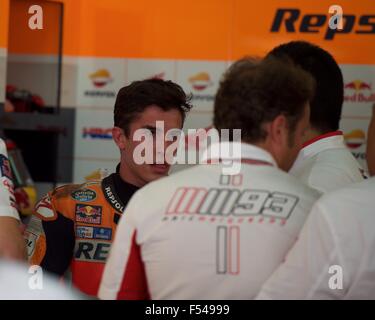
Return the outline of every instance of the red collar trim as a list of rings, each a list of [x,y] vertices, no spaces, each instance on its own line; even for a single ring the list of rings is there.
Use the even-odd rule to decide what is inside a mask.
[[[339,131],[330,132],[316,137],[307,141],[303,144],[302,148],[304,148],[318,141],[329,137],[343,135],[343,132],[338,130]]]

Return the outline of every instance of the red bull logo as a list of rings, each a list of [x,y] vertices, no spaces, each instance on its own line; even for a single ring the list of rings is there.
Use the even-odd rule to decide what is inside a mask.
[[[85,207],[81,207],[77,208],[77,212],[80,214],[88,216],[95,216],[99,215],[100,211],[95,208],[96,207],[88,206],[83,206]]]
[[[345,91],[344,100],[347,102],[363,102],[368,103],[375,102],[375,95],[372,91],[372,84],[368,82],[365,82],[361,80],[356,80],[348,82],[344,86]]]
[[[353,89],[357,91],[366,90],[371,90],[371,84],[369,83],[364,82],[360,80],[356,80],[345,84],[344,88],[347,89]]]
[[[101,224],[102,208],[101,206],[93,206],[80,204],[76,204],[76,221],[79,222],[90,224]]]

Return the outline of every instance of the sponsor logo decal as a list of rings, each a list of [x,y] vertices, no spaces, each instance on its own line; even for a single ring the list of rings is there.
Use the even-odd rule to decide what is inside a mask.
[[[113,80],[110,73],[107,69],[99,69],[93,73],[90,74],[89,77],[92,83],[96,90],[86,90],[84,93],[85,96],[96,97],[102,97],[113,98],[116,96],[116,92],[107,90],[107,91],[103,90],[107,85],[113,81]]]
[[[192,98],[192,100],[206,101],[212,102],[210,101],[214,101],[214,95],[210,94],[202,94],[207,88],[213,85],[213,81],[211,80],[210,75],[206,72],[201,72],[191,76],[188,80],[192,87],[194,92]]]
[[[371,83],[360,80],[356,80],[345,83],[344,87],[345,91],[344,98],[345,102],[368,103],[370,103],[375,102],[375,94],[372,90],[372,85]]]
[[[364,131],[360,129],[356,129],[354,130],[353,130],[348,133],[344,134],[344,138],[347,146],[350,150],[353,155],[357,160],[366,161],[366,153],[358,149],[363,146],[366,142],[366,135]]]
[[[356,149],[360,147],[364,144],[366,140],[366,136],[363,130],[359,129],[356,129],[344,135],[344,137],[346,144],[349,148],[350,149]]]
[[[92,82],[95,87],[100,88],[105,86],[110,82],[112,81],[111,75],[109,71],[105,69],[100,69],[95,72],[89,75],[90,78]]]
[[[82,137],[85,139],[91,138],[92,139],[105,139],[109,140],[112,139],[112,128],[104,128],[94,127],[86,128],[86,127],[82,129]]]
[[[75,200],[81,202],[89,202],[95,200],[97,196],[96,192],[92,190],[88,189],[83,189],[85,190],[77,190],[73,192],[72,191],[71,197]]]
[[[122,212],[123,212],[125,208],[124,207],[120,201],[118,201],[113,192],[111,186],[106,186],[104,190],[107,199],[117,211]]]
[[[110,228],[94,227],[78,226],[76,229],[76,236],[79,238],[90,239],[111,240],[112,238],[112,229]]]
[[[37,204],[35,210],[38,214],[44,218],[45,218],[49,219],[54,217],[55,216],[54,212],[49,195],[47,195],[41,199]]]
[[[292,213],[298,202],[299,198],[294,195],[280,192],[271,192],[264,190],[258,190],[246,189],[242,190],[227,188],[212,188],[208,189],[204,188],[184,187],[176,190],[166,210],[164,220],[175,220],[179,217],[182,219],[189,218],[190,221],[195,217],[202,221],[214,219],[220,221],[227,218],[230,219],[236,218],[237,219],[253,221],[256,216],[261,222],[266,218],[272,221],[281,221],[283,225]]]
[[[75,260],[79,261],[94,262],[104,263],[106,260],[110,251],[111,243],[103,243],[98,241],[92,240],[78,240],[75,245],[74,256]]]
[[[101,224],[102,216],[102,207],[100,206],[93,206],[82,204],[78,204],[77,203],[75,212],[76,216],[76,221],[78,222],[92,224]]]
[[[204,72],[202,72],[190,77],[189,80],[194,90],[201,91],[205,90],[205,89],[213,84],[208,73]]]
[[[359,36],[370,35],[375,35],[375,20],[374,22],[375,15],[371,15],[367,14],[363,15],[343,14],[343,26],[342,30],[330,28],[329,23],[330,17],[328,14],[314,13],[308,12],[310,13],[303,14],[299,8],[278,8],[276,11],[271,27],[271,32],[275,32],[286,31],[287,33],[316,34],[322,34],[324,40],[332,41],[337,36],[342,36],[353,33]]]

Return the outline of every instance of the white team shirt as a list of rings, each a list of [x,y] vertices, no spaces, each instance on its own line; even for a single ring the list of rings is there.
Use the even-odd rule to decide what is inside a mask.
[[[241,152],[242,158],[241,169],[238,175],[222,175],[223,164],[198,165],[146,185],[133,196],[124,212],[117,229],[115,239],[107,262],[99,291],[99,297],[103,299],[144,299],[150,297],[154,299],[247,299],[254,298],[263,283],[280,264],[289,249],[296,240],[298,234],[314,202],[319,196],[317,192],[309,188],[290,175],[278,169],[275,161],[269,153],[262,149],[248,144],[239,144],[242,148]],[[213,144],[209,150],[234,144]]]
[[[347,148],[344,141],[343,135],[341,131],[336,131],[321,136],[306,143],[300,152],[290,172],[292,174],[312,188],[324,193],[344,187],[352,183],[363,181],[364,175],[363,170],[358,162]]]
[[[375,177],[371,179],[325,195],[315,204],[307,221],[301,232],[300,237],[287,256],[286,261],[277,270],[264,285],[257,299],[375,299],[375,256],[374,252],[375,244]],[[340,287],[340,279],[342,279],[342,289],[336,289]],[[342,272],[342,278],[338,278]]]
[[[8,158],[5,142],[0,138],[0,217],[4,216],[19,219],[18,211],[16,210],[14,190],[12,181],[10,164]]]
[[[75,291],[65,287],[54,278],[45,273],[32,269],[27,265],[19,264],[7,261],[0,260],[0,300],[73,300],[84,298],[75,292]]]

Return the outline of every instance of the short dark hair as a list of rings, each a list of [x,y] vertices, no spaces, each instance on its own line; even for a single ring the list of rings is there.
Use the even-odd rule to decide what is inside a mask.
[[[312,98],[314,90],[314,80],[309,74],[287,60],[267,59],[260,62],[250,58],[243,58],[230,67],[224,76],[215,99],[214,114],[214,124],[217,129],[241,129],[241,137],[244,142],[255,143],[265,140],[267,134],[263,128],[264,124],[273,121],[279,114],[287,117],[289,128],[293,133],[298,122],[303,117],[305,104]]]
[[[312,75],[316,82],[316,88],[315,95],[311,102],[311,111],[310,120],[311,126],[322,133],[338,130],[341,116],[344,94],[344,86],[342,73],[338,65],[332,55],[320,47],[305,41],[293,41],[274,48],[267,56],[281,57],[286,56],[290,58],[293,62]]]
[[[129,135],[130,125],[138,115],[142,113],[148,106],[155,105],[166,111],[173,109],[177,110],[181,113],[182,119],[184,122],[187,112],[191,109],[192,105],[190,103],[191,97],[186,95],[183,89],[177,84],[171,81],[167,81],[160,79],[148,79],[144,80],[131,82],[133,83],[120,89],[117,95],[114,110],[114,125],[123,129],[126,135]]]

